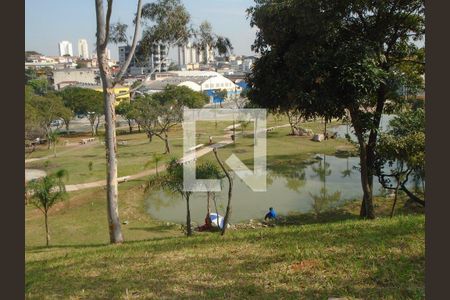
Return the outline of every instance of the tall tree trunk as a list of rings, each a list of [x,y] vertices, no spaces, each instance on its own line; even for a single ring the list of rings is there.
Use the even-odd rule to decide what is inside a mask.
[[[105,142],[107,166],[107,206],[110,242],[113,243],[119,243],[123,242],[118,210],[118,189],[116,152],[117,148],[115,121],[115,100],[114,87],[126,72],[133,56],[136,48],[141,22],[142,4],[142,0],[138,0],[135,22],[135,29],[132,43],[129,55],[113,81],[110,67],[109,69],[106,53],[106,48],[109,40],[110,20],[112,13],[112,5],[113,1],[107,1],[106,17],[103,6],[103,0],[95,0],[96,18],[96,41],[97,55],[104,96],[105,132]]]
[[[397,202],[398,194],[399,187],[399,183],[397,183],[397,185],[395,189],[394,201],[392,207],[390,215],[390,218],[392,218],[394,214],[395,207]]]
[[[373,117],[373,126],[370,132],[367,144],[365,143],[361,127],[357,124],[359,133],[358,138],[359,144],[364,143],[365,158],[364,160],[365,166],[365,172],[370,193],[364,192],[364,197],[361,209],[360,216],[364,218],[374,219],[375,217],[373,207],[373,173],[375,158],[375,151],[382,114],[386,98],[386,88],[385,84],[381,84],[377,91],[377,101],[375,111]],[[359,120],[356,115],[354,110],[350,110],[351,117],[354,129],[356,131],[355,125]]]
[[[170,147],[167,133],[164,133],[164,137],[165,147],[166,151],[165,149],[165,154],[170,154]]]
[[[47,145],[48,148],[46,149],[50,150],[51,146],[51,129],[47,129],[46,131]]]
[[[187,236],[191,236],[192,234],[191,222],[190,209],[190,205],[189,200],[190,197],[188,193],[185,197],[186,197],[187,213],[186,218]]]
[[[361,176],[361,181],[363,193],[363,198],[361,206],[360,215],[361,218],[375,219],[373,204],[373,194],[372,190],[373,182],[373,176],[370,176],[369,171],[367,156],[367,147],[366,143],[364,139],[363,132],[360,126],[358,117],[353,109],[350,109],[351,117],[353,126],[355,131],[355,135],[357,136],[360,150],[359,157],[360,155],[360,164],[361,168],[360,172]]]
[[[71,135],[70,134],[69,126],[70,122],[65,122],[66,132],[67,135]]]
[[[91,131],[91,136],[95,136],[96,132],[95,134],[95,119],[90,119]]]
[[[210,213],[210,202],[211,192],[208,191],[207,194],[207,215],[211,214]]]
[[[229,183],[228,198],[226,210],[225,214],[224,219],[223,227],[221,231],[221,235],[224,235],[227,227],[228,226],[228,222],[231,216],[231,202],[232,196],[233,182],[232,178],[222,162],[218,156],[216,147],[213,150],[215,157],[225,174],[227,178]],[[219,220],[217,215],[218,226],[219,224]]]
[[[286,112],[286,117],[287,115],[288,120],[291,130],[291,135],[295,135],[295,130],[292,118],[290,113],[288,112],[290,111]]]
[[[50,237],[48,223],[48,218],[47,211],[44,212],[45,223],[46,239],[46,246],[48,247],[49,245]]]
[[[100,121],[100,116],[97,116],[97,122],[95,126],[95,135],[99,134],[98,133],[98,129]]]
[[[104,106],[105,112],[105,141],[107,165],[107,196],[108,218],[110,241],[112,243],[119,243],[123,242],[123,238],[121,230],[121,224],[119,219],[118,204],[118,191],[117,168],[117,160],[116,156],[117,150],[117,146],[115,122],[115,108],[114,110],[115,95],[112,88],[111,89],[108,85],[104,94],[105,100]]]
[[[131,120],[128,120],[129,129],[129,133],[132,133],[133,128],[132,125]]]
[[[373,176],[370,176],[367,164],[367,155],[365,149],[360,151],[361,178],[362,187],[363,191],[363,200],[361,205],[360,216],[362,218],[374,219],[375,217],[374,213],[373,200],[373,190],[372,188]]]

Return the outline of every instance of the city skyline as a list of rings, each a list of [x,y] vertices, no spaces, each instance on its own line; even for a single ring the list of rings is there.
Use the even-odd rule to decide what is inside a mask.
[[[25,23],[25,51],[35,51],[47,55],[54,56],[58,55],[58,50],[54,45],[59,42],[65,40],[77,45],[79,39],[86,39],[90,49],[95,49],[95,13],[94,6],[91,2],[83,1],[64,2],[53,0],[43,0],[38,2],[26,0]],[[184,0],[183,3],[190,14],[192,25],[197,26],[204,20],[209,21],[212,25],[215,33],[229,37],[233,45],[235,53],[241,55],[252,55],[251,46],[255,38],[255,29],[250,27],[245,10],[254,4],[252,0],[214,0],[214,6],[211,6],[211,1],[203,0]],[[129,35],[132,35],[132,20],[136,7],[135,1],[118,0],[114,2],[112,22],[118,21],[129,24]],[[109,44],[112,59],[118,60],[118,45]],[[170,60],[177,61],[177,49],[171,49],[169,55]],[[52,10],[52,16],[47,18],[46,13]],[[80,19],[81,14],[84,18]]]

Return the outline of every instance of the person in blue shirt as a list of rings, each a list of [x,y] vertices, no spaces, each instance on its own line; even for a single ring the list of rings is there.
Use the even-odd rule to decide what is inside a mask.
[[[274,209],[272,208],[274,207],[271,207],[270,206],[269,211],[265,216],[264,220],[266,221],[267,219],[272,220],[276,219],[277,215]]]

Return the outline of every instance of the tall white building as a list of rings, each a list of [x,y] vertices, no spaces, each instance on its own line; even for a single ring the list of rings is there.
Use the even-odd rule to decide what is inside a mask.
[[[58,45],[59,51],[59,55],[62,56],[66,55],[73,56],[73,54],[72,43],[71,43],[68,41],[61,41]]]
[[[203,52],[204,58],[203,56],[203,61],[209,64],[210,63],[214,61],[214,49],[208,46],[207,45],[207,50],[206,48]]]
[[[168,70],[167,53],[166,46],[161,44],[153,44],[150,53],[147,53],[145,57],[142,55],[136,55],[136,54],[140,52],[139,44],[136,48],[135,54],[132,59],[129,66],[129,73],[135,75],[139,75],[154,71],[157,72],[164,72]],[[119,46],[119,65],[123,65],[130,52],[131,46]]]
[[[181,66],[185,66],[183,65],[198,63],[197,51],[191,44],[191,43],[186,44],[188,45],[180,46],[178,48],[178,65]]]
[[[78,42],[78,56],[81,58],[85,59],[89,59],[88,43],[87,42],[85,39],[79,39]]]
[[[201,63],[199,64],[208,63],[214,61],[214,50],[208,46],[206,50],[199,50],[192,46],[190,42],[183,46],[178,46],[178,66],[184,66],[190,64]]]

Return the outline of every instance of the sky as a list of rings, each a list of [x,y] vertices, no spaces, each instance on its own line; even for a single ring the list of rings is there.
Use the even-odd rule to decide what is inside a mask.
[[[58,43],[66,39],[72,43],[74,55],[78,54],[77,44],[79,39],[87,39],[90,54],[94,51],[96,23],[95,18],[95,8],[93,0],[25,0],[25,50],[29,51],[33,50],[46,55],[54,56],[58,55]],[[256,30],[250,27],[245,10],[254,4],[253,0],[181,0],[191,16],[191,22],[196,28],[204,19],[212,23],[213,31],[217,34],[230,38],[234,48],[234,53],[240,55],[252,55],[251,45],[255,39]],[[136,10],[137,0],[114,0],[112,18],[112,22],[120,21],[129,25],[129,36],[132,36],[132,19]],[[117,45],[110,44],[111,55],[113,59],[118,59],[118,52]],[[175,58],[176,52],[172,49],[169,58]],[[150,2],[150,0],[143,0],[144,4]]]

